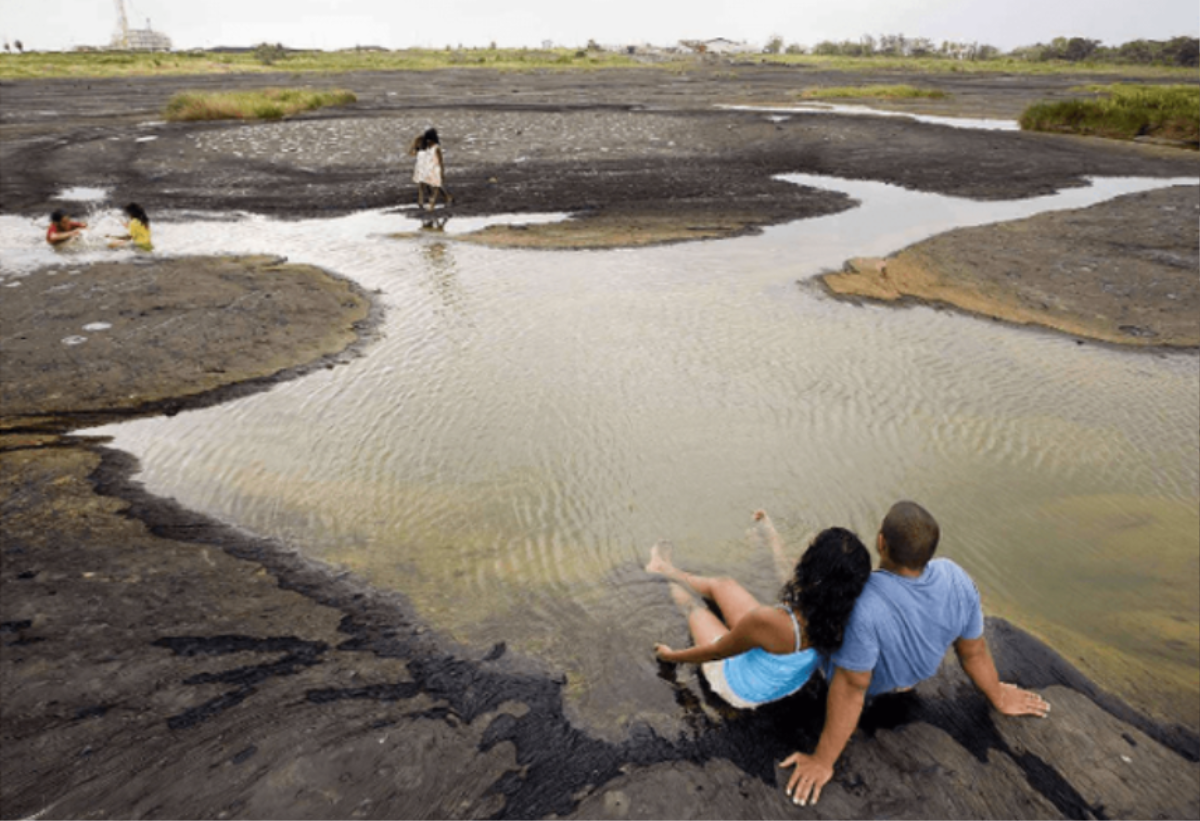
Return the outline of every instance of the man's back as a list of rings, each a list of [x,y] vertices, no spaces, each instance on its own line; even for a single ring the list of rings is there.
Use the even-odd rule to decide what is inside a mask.
[[[930,560],[919,578],[908,578],[880,569],[873,573],[856,604],[841,647],[832,657],[832,664],[854,672],[873,671],[868,696],[910,687],[934,674],[949,647],[959,638],[976,639],[983,634],[983,618],[979,593],[967,573],[950,559]]]

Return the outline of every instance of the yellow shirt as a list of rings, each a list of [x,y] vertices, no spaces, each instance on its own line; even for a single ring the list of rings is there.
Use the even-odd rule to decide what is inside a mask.
[[[128,230],[132,241],[136,246],[142,250],[149,251],[153,250],[149,228],[139,220],[135,219],[131,219],[128,225]]]

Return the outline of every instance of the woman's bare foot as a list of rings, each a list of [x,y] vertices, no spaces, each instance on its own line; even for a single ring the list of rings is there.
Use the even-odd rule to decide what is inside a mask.
[[[785,582],[792,577],[794,569],[794,560],[787,555],[786,549],[767,512],[763,509],[758,509],[753,514],[753,518],[756,523],[754,529],[755,534],[762,544],[771,550],[776,573],[780,580]]]
[[[649,561],[645,567],[646,572],[664,575],[672,575],[676,569],[672,562],[673,545],[670,541],[662,540],[652,546]]]

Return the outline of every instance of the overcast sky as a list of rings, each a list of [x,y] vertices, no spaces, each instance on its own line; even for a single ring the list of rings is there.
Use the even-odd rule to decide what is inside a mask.
[[[566,46],[581,46],[591,38],[602,44],[673,44],[682,39],[728,38],[762,45],[773,34],[809,47],[823,40],[857,39],[862,35],[897,34],[995,45],[1005,50],[1062,36],[1082,36],[1113,45],[1139,38],[1162,39],[1199,33],[1200,21],[1196,0],[821,0],[523,0],[445,0],[425,2],[370,2],[342,0],[127,0],[131,28],[151,27],[168,35],[177,49],[280,42],[289,47],[331,49],[369,44],[389,48],[463,46],[537,46],[547,41]],[[106,45],[117,28],[117,0],[0,0],[0,37],[31,50],[65,50],[81,45]]]

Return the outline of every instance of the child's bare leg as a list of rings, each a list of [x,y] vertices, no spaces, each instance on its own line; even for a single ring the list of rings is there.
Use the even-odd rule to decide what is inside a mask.
[[[761,606],[757,599],[736,581],[727,577],[709,577],[687,572],[675,567],[671,560],[672,546],[670,542],[659,542],[652,547],[650,560],[646,566],[646,571],[664,576],[677,584],[686,586],[702,597],[714,601],[720,609],[727,625],[732,627],[747,613]]]
[[[428,209],[431,211],[435,209],[440,188],[434,186],[430,186],[431,190],[431,200],[429,204]]]
[[[787,582],[792,578],[794,571],[795,559],[788,556],[782,540],[765,510],[759,509],[754,514],[754,519],[756,523],[755,530],[759,538],[771,549],[776,572],[781,582]]]
[[[425,183],[418,183],[418,204],[420,208],[423,208],[425,204]]]

